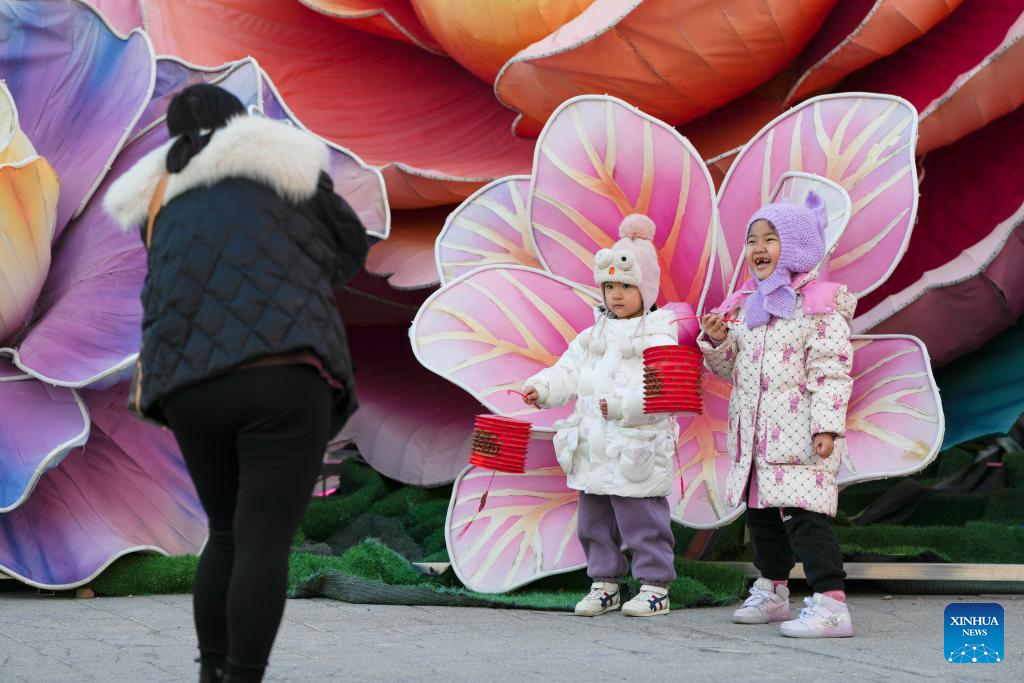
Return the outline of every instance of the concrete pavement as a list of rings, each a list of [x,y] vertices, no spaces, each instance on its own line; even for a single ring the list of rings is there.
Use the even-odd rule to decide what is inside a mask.
[[[289,601],[266,680],[276,681],[486,681],[520,683],[532,681],[664,681],[965,680],[1024,681],[1024,596],[969,596],[966,601],[1001,603],[1006,613],[1006,658],[1001,664],[950,664],[943,660],[943,610],[956,596],[889,596],[868,593],[850,596],[857,636],[846,640],[796,640],[780,637],[773,626],[734,626],[727,620],[732,608],[681,609],[665,617],[630,619],[616,613],[588,620],[568,614],[509,610],[354,605],[323,599]],[[196,681],[190,596],[78,599],[26,591],[0,593],[0,681]]]

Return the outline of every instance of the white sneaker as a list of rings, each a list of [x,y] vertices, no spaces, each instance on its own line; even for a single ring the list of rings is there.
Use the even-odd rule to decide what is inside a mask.
[[[593,617],[619,608],[621,604],[619,584],[611,582],[594,581],[589,592],[575,607],[575,615]]]
[[[771,580],[761,577],[751,587],[749,596],[740,608],[733,612],[732,622],[742,624],[766,624],[772,622],[785,621],[791,618],[789,599],[790,593],[788,587],[782,585],[774,586]]]
[[[635,596],[622,607],[623,613],[628,616],[640,617],[645,616],[652,616],[669,613],[670,610],[668,592],[666,588],[649,585],[643,585],[639,593]]]
[[[791,637],[804,638],[815,638],[850,637],[854,635],[849,609],[846,603],[837,601],[822,594],[816,592],[812,597],[803,599],[806,607],[801,610],[799,618],[784,622],[780,628],[783,635]]]

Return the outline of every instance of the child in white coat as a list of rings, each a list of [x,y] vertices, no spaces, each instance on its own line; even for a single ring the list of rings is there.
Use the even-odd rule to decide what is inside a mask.
[[[805,204],[780,203],[764,206],[749,220],[745,261],[753,277],[711,314],[703,317],[700,344],[708,369],[734,383],[729,406],[728,448],[733,464],[728,477],[726,497],[729,505],[747,504],[747,518],[755,551],[755,563],[762,575],[751,587],[749,599],[732,615],[736,623],[755,624],[783,621],[781,632],[790,637],[846,637],[854,634],[845,596],[843,560],[836,535],[827,520],[836,513],[838,494],[836,475],[847,448],[845,438],[846,412],[852,389],[852,350],[849,324],[856,302],[843,285],[815,280],[806,274],[816,269],[825,255],[824,230],[827,220],[822,200],[811,192]],[[802,559],[806,576],[814,592],[797,619],[791,619],[787,581],[797,554]]]
[[[548,409],[576,399],[575,409],[567,419],[556,424],[555,451],[570,487],[579,490],[578,534],[587,558],[588,574],[593,580],[590,592],[576,605],[576,615],[595,616],[620,608],[627,616],[649,616],[669,613],[668,585],[676,578],[669,502],[678,425],[672,416],[643,413],[643,356],[645,348],[678,343],[675,314],[656,309],[661,270],[652,240],[656,225],[646,216],[634,214],[622,220],[619,243],[595,254],[595,280],[603,290],[604,305],[595,309],[596,324],[579,335],[555,365],[540,372],[524,383],[525,401]],[[623,541],[633,554],[632,573],[642,584],[641,592],[621,606],[619,583],[630,568],[622,551]]]

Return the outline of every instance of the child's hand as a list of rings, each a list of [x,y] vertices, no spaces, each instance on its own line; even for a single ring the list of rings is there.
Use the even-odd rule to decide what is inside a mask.
[[[600,399],[600,405],[602,416],[607,420],[608,418],[608,408],[606,399]]]
[[[525,404],[536,406],[539,398],[539,395],[535,387],[528,386],[523,388],[523,400]]]
[[[720,343],[725,340],[728,333],[728,329],[721,314],[707,314],[701,318],[701,329],[707,336],[717,343]]]
[[[821,433],[815,435],[813,440],[814,444],[814,452],[822,458],[827,458],[832,454],[834,446],[834,436],[830,433]]]

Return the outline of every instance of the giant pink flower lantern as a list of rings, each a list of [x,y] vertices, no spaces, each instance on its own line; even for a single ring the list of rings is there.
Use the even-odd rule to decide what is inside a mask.
[[[771,198],[786,173],[799,172],[830,184],[851,201],[842,218],[845,228],[831,256],[832,278],[846,283],[854,293],[868,291],[886,278],[904,250],[916,209],[915,142],[916,112],[901,99],[855,94],[814,99],[788,113],[753,138],[737,160],[716,201],[707,171],[688,142],[671,128],[612,97],[586,96],[571,100],[557,110],[540,135],[531,180],[512,178],[471,199],[453,215],[436,249],[444,285],[423,305],[410,331],[414,352],[426,367],[463,388],[495,413],[531,420],[535,434],[526,475],[495,474],[467,467],[456,481],[446,530],[451,560],[462,581],[477,590],[506,591],[544,576],[582,567],[582,553],[575,536],[576,492],[566,489],[549,442],[553,422],[571,408],[533,412],[505,392],[557,358],[575,335],[592,323],[596,294],[592,279],[592,254],[612,242],[621,217],[638,210],[651,216],[659,227],[655,239],[663,259],[661,304],[694,310],[729,294],[746,217]],[[926,467],[941,444],[942,415],[925,348],[918,340],[903,335],[854,338],[854,391],[848,415],[849,458],[841,464],[841,484],[907,474]],[[705,414],[682,418],[676,471],[685,486],[671,495],[673,518],[693,527],[710,528],[730,523],[744,510],[724,502],[724,479],[729,467],[725,435],[730,386],[715,377],[705,376]],[[511,222],[516,194],[529,219]],[[477,511],[485,488],[490,487],[486,507]],[[874,232],[866,226],[881,222],[890,228]]]

